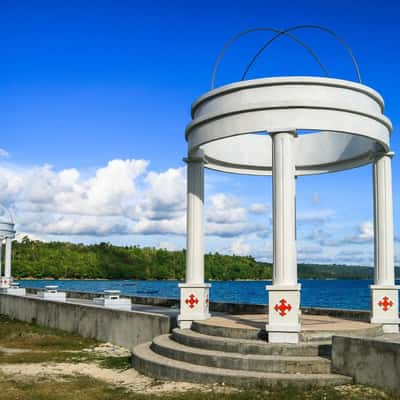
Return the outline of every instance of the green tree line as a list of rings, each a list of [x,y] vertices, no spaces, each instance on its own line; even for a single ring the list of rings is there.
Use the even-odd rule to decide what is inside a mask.
[[[42,242],[25,237],[19,242],[13,242],[13,275],[17,278],[32,278],[41,279],[45,278],[64,279],[175,279],[180,280],[184,279],[185,267],[185,250],[175,251],[148,247],[130,246],[123,247],[104,243],[89,245],[64,242]],[[257,262],[252,256],[233,256],[214,253],[205,255],[205,271],[207,280],[272,279],[272,267],[270,263]],[[299,279],[371,279],[373,275],[373,268],[339,265],[329,265],[299,264]],[[397,277],[400,273],[397,267]]]

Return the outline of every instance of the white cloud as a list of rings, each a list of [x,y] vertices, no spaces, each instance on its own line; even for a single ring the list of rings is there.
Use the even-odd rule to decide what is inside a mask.
[[[365,243],[372,242],[374,238],[374,227],[372,221],[366,221],[361,223],[358,227],[358,233],[354,236],[350,238],[347,239],[347,242],[353,243],[357,243],[361,244]]]
[[[320,202],[321,201],[320,194],[319,192],[313,192],[312,197],[312,204],[314,205],[318,205]]]
[[[17,216],[18,230],[37,235],[59,235],[66,236],[154,235],[161,234],[184,235],[186,231],[186,179],[185,168],[171,168],[165,171],[157,172],[148,170],[149,161],[130,159],[126,160],[116,159],[97,169],[90,175],[74,168],[57,171],[49,164],[32,168],[20,168],[13,166],[0,166],[0,202],[11,206]],[[258,226],[248,223],[245,207],[240,206],[240,200],[227,194],[220,193],[211,196],[206,202],[209,206],[206,211],[208,223],[206,233],[214,236],[229,237],[259,230]]]
[[[322,252],[322,248],[319,246],[305,246],[303,245],[298,247],[298,253],[304,255],[315,254],[319,254]]]
[[[258,215],[264,214],[269,210],[269,206],[267,204],[259,203],[254,203],[250,205],[249,210],[252,213]]]
[[[160,242],[157,247],[160,249],[163,249],[171,251],[175,251],[177,250],[177,246],[176,244],[169,241],[160,241]]]
[[[247,243],[244,242],[243,238],[239,238],[232,241],[231,246],[231,250],[232,254],[239,256],[246,256],[250,254],[251,250],[251,246]]]
[[[321,228],[317,228],[307,232],[303,234],[304,239],[312,241],[317,241],[324,240],[330,235]]]
[[[245,208],[240,206],[240,200],[232,196],[227,195],[222,193],[217,194],[213,195],[207,201],[211,204],[207,210],[207,221],[212,223],[223,224],[231,224],[242,223],[247,220],[246,212]]]
[[[364,254],[365,254],[365,252],[361,250],[357,249],[347,249],[343,250],[338,253],[337,254],[338,257],[345,256],[345,257],[350,256],[360,256]]]
[[[255,233],[262,230],[265,227],[259,225],[246,222],[244,223],[233,223],[229,224],[209,223],[206,224],[206,234],[210,236],[231,237],[237,236],[245,234]]]
[[[154,220],[150,220],[145,218],[140,220],[135,223],[128,233],[135,234],[152,235],[163,234],[184,235],[186,232],[186,222],[184,217],[177,219],[176,218],[170,219]]]
[[[205,229],[206,235],[224,237],[231,237],[263,231],[265,230],[265,226],[250,222],[247,215],[246,209],[242,206],[239,198],[221,193],[210,196],[206,201],[206,203],[210,204],[206,211],[206,220]]]
[[[145,178],[145,182],[149,187],[144,191],[142,200],[139,204],[138,212],[143,215],[152,220],[160,220],[174,218],[178,219],[183,217],[186,209],[186,188],[185,167],[175,169],[171,168],[164,172],[159,173],[153,172],[149,172]]]
[[[29,169],[21,169],[9,167],[0,167],[0,187],[4,187],[1,196],[3,201],[13,203],[15,209],[19,211],[42,212],[65,214],[108,216],[112,215],[117,216],[125,215],[129,217],[134,217],[128,214],[132,206],[132,199],[135,199],[137,178],[145,173],[148,163],[144,160],[117,160],[110,161],[105,167],[97,169],[94,176],[87,179],[81,179],[79,171],[75,169],[68,169],[57,172],[50,165],[46,165]]]
[[[333,210],[326,209],[328,210],[315,210],[297,213],[297,221],[300,223],[319,223],[324,222],[332,218],[336,215],[336,212]]]
[[[44,242],[47,240],[42,236],[24,232],[18,232],[15,238],[16,242],[20,242],[26,237],[33,241],[39,240]]]
[[[9,158],[10,156],[9,151],[8,153],[5,149],[1,148],[0,149],[0,158]]]
[[[32,225],[33,230],[40,233],[58,235],[83,235],[106,236],[116,234],[129,234],[130,232],[129,226],[123,218],[91,216],[93,215],[83,216],[69,215],[56,218],[52,221],[49,221],[43,225],[37,222],[37,226]]]
[[[270,227],[264,227],[264,230],[260,225],[260,229],[257,233],[257,236],[262,239],[265,239],[270,237],[271,235],[271,231]]]

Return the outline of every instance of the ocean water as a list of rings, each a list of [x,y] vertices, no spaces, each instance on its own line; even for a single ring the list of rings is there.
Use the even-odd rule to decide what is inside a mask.
[[[370,291],[368,286],[372,284],[372,280],[301,280],[302,287],[301,296],[301,306],[367,310],[370,308]],[[19,282],[23,288],[41,288],[50,284],[57,284],[60,289],[87,292],[101,292],[106,289],[120,290],[122,294],[131,295],[167,298],[179,298],[178,281],[148,281],[126,280],[33,280],[24,280]],[[267,300],[265,286],[272,283],[268,281],[216,281],[211,283],[210,296],[211,301],[254,304],[266,304]]]

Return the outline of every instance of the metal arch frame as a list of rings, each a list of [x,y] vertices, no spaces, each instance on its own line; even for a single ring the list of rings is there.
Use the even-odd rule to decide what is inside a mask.
[[[260,28],[252,28],[241,32],[235,35],[230,39],[226,43],[218,55],[214,64],[213,69],[211,81],[211,89],[214,89],[216,76],[219,65],[226,52],[231,46],[235,42],[240,38],[250,33],[261,31],[269,31],[274,32],[277,34],[274,39],[283,35],[287,36],[307,50],[307,51],[314,59],[319,65],[324,72],[325,76],[329,77],[329,72],[319,58],[311,48],[305,43],[299,39],[295,36],[286,31],[268,27],[262,27]],[[256,57],[258,57],[258,53]]]
[[[277,34],[263,45],[256,53],[248,64],[240,80],[245,80],[246,76],[250,69],[257,59],[264,51],[265,49],[277,39],[284,35],[296,30],[303,29],[315,29],[323,31],[328,33],[336,39],[345,49],[349,55],[351,59],[356,72],[357,78],[360,84],[362,81],[361,75],[358,63],[356,59],[352,50],[345,40],[341,37],[334,31],[322,26],[318,25],[299,25],[287,29]]]

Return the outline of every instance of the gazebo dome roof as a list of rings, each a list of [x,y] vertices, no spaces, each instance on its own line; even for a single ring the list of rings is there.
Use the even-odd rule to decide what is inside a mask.
[[[304,77],[291,77],[265,78],[237,82],[214,89],[202,95],[192,106],[192,120],[185,131],[191,155],[203,154],[207,163],[205,167],[227,172],[261,175],[272,175],[272,148],[271,137],[267,134],[279,131],[296,131],[298,135],[294,148],[296,175],[307,175],[337,171],[357,167],[372,162],[376,154],[390,151],[389,141],[392,128],[391,122],[383,113],[383,99],[376,91],[363,84],[338,79],[302,76]]]
[[[317,25],[299,25],[282,30],[269,27],[253,28],[240,32],[227,41],[215,61],[211,81],[211,89],[199,97],[192,105],[191,120],[186,129],[189,156],[193,159],[203,158],[206,168],[239,174],[272,175],[272,134],[279,132],[293,132],[297,136],[294,142],[294,160],[296,176],[318,174],[344,170],[372,163],[379,154],[390,152],[391,121],[384,115],[384,101],[379,93],[362,82],[359,66],[351,49],[344,39],[328,28]],[[258,57],[275,41],[284,36],[294,41],[305,49],[319,65],[324,76],[287,76],[247,79],[247,74]],[[330,77],[328,70],[308,44],[296,37],[293,32],[304,29],[315,30],[328,34],[338,41],[350,58],[356,73],[357,82]],[[220,63],[228,49],[242,37],[257,32],[273,32],[273,36],[265,42],[249,62],[240,80],[215,88],[216,76]]]

